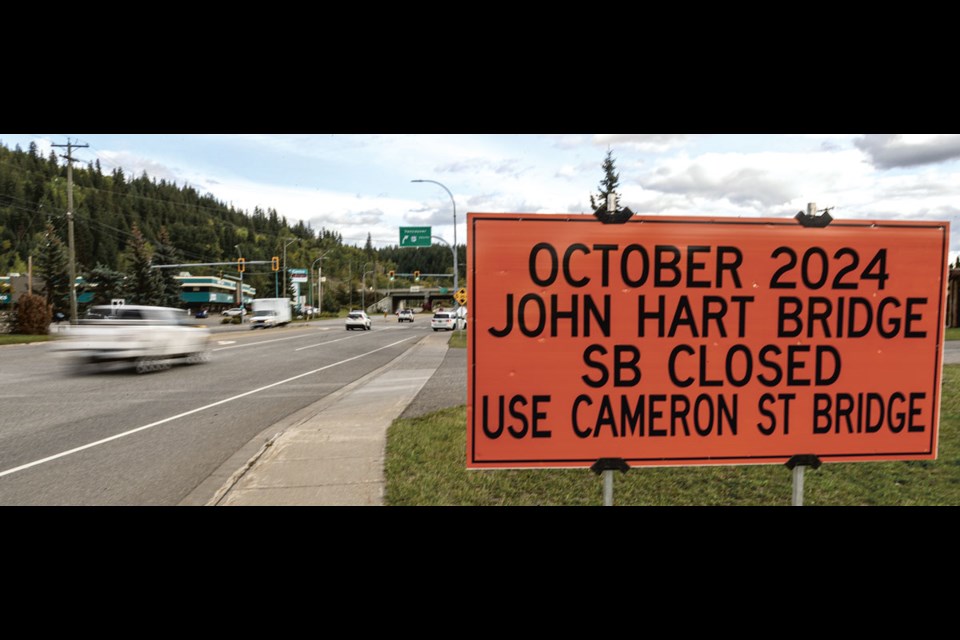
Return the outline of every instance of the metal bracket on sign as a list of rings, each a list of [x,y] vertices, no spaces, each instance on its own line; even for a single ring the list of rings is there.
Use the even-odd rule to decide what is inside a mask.
[[[619,471],[626,473],[630,468],[626,460],[619,458],[600,458],[589,468],[598,475],[602,474],[604,479],[604,506],[613,506],[613,475],[614,471]]]

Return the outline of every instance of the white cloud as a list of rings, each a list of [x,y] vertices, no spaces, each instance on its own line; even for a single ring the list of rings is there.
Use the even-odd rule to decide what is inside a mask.
[[[890,169],[939,163],[960,158],[960,135],[930,135],[869,134],[855,140],[854,144],[866,154],[873,165],[881,169]]]

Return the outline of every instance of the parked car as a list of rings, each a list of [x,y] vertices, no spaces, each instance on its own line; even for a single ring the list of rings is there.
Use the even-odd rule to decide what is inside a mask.
[[[246,312],[245,308],[241,307],[236,307],[238,308],[233,308],[227,309],[222,312],[222,315],[232,317],[241,316],[239,317],[245,316]]]
[[[197,319],[203,319],[208,317],[208,311],[205,309],[201,309],[196,312],[194,317]]]
[[[398,322],[414,322],[414,316],[413,312],[409,309],[401,309],[398,313]]]
[[[345,321],[345,326],[347,330],[357,329],[358,328],[362,330],[371,330],[371,320],[367,314],[363,311],[350,311]]]
[[[434,331],[438,331],[442,329],[452,331],[456,329],[456,316],[454,312],[438,311],[433,316],[431,320],[431,327]]]

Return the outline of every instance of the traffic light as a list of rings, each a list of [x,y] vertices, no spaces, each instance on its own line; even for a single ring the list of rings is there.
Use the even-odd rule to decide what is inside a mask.
[[[420,280],[420,272],[419,270],[415,270],[413,273],[415,282]]]
[[[280,268],[279,257],[274,256],[273,258],[272,256],[272,270],[275,271],[279,271]]]
[[[395,276],[395,272],[394,270],[390,270],[388,273],[390,282],[391,281],[394,281]]]
[[[245,270],[245,259],[241,257],[239,259],[238,257],[237,268],[238,272],[243,273]]]

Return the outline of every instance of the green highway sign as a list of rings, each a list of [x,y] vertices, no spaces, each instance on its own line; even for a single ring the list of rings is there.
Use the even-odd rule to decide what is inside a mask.
[[[427,226],[425,227],[400,227],[400,247],[431,247],[431,227]]]

